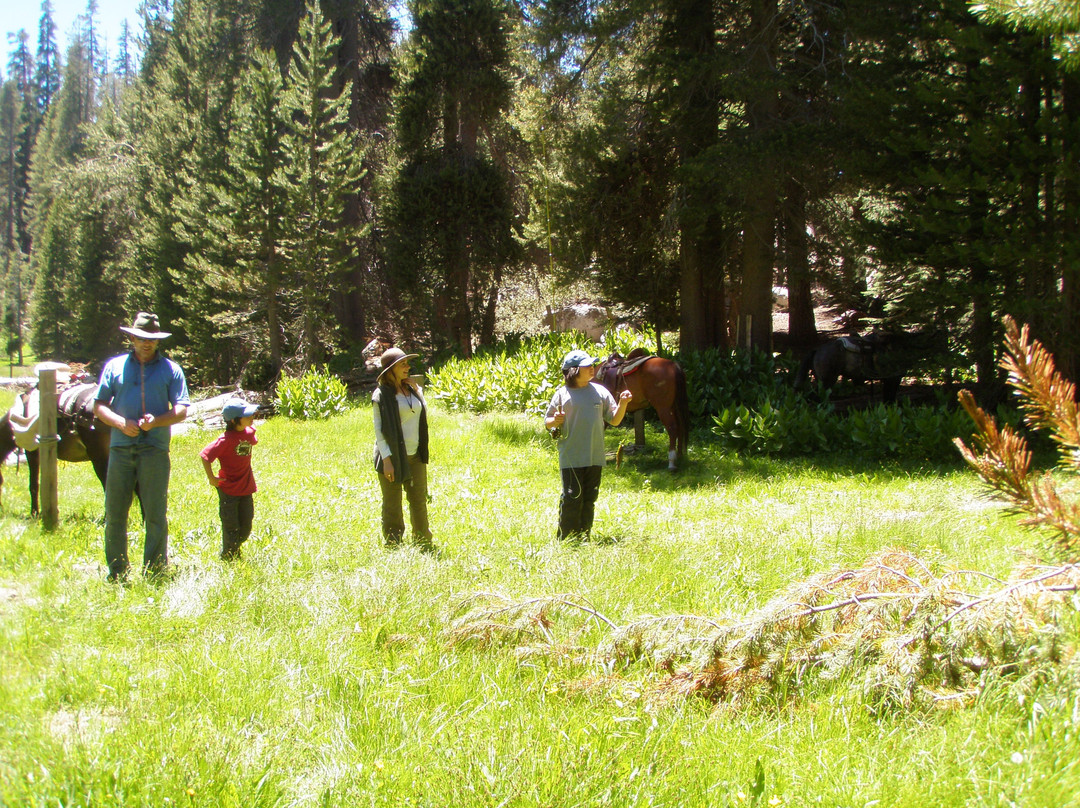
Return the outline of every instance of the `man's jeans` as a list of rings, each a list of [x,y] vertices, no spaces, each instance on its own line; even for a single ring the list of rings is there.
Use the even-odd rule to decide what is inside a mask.
[[[124,576],[128,571],[128,518],[135,488],[137,483],[145,527],[143,569],[150,572],[162,572],[168,563],[167,501],[171,462],[168,450],[144,444],[123,446],[111,446],[110,451],[105,498],[105,552],[111,578]]]

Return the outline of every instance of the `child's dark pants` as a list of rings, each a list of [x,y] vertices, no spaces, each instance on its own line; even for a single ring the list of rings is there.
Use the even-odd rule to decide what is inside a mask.
[[[252,531],[253,515],[253,496],[249,494],[244,496],[232,496],[218,489],[219,503],[219,511],[222,527],[222,547],[221,558],[227,560],[239,557],[241,544],[248,539]]]
[[[593,524],[595,504],[598,497],[602,472],[602,465],[575,468],[561,469],[562,487],[560,506],[558,538],[561,540],[576,536],[588,536]]]

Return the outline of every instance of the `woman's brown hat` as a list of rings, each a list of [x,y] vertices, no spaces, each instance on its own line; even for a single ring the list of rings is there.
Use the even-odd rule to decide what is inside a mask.
[[[395,347],[391,347],[384,352],[380,357],[381,369],[377,382],[381,383],[385,374],[395,365],[400,362],[407,359],[418,357],[418,354],[407,354],[399,348]]]

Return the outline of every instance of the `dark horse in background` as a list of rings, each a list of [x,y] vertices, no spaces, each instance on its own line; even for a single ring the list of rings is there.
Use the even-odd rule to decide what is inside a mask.
[[[58,394],[57,432],[59,439],[57,451],[58,459],[70,462],[90,461],[104,489],[107,473],[111,427],[95,418],[93,411],[94,396],[97,384],[77,384],[64,389]],[[26,409],[30,394],[25,392],[0,420],[0,466],[17,447],[12,415],[24,419],[28,414]],[[26,455],[30,478],[29,485],[32,516],[39,513],[39,451],[27,450]],[[0,487],[3,481],[2,471],[0,471]]]
[[[854,334],[830,340],[812,351],[804,358],[795,378],[794,385],[796,389],[806,389],[811,371],[819,384],[826,389],[831,389],[841,377],[860,383],[871,380],[882,380],[882,400],[887,403],[895,402],[903,379],[920,361],[936,354],[943,354],[947,349],[947,334],[943,331],[917,331],[913,332],[875,332],[865,335]]]
[[[626,412],[634,412],[652,405],[669,436],[668,468],[674,471],[678,459],[685,458],[689,433],[690,412],[684,371],[678,363],[668,359],[652,356],[641,349],[635,349],[624,359],[615,353],[601,364],[595,380],[604,386],[617,398],[622,390],[629,390],[633,395]]]

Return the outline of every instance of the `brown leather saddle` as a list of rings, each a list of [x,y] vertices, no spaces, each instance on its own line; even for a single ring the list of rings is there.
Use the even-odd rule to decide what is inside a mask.
[[[648,360],[652,358],[652,354],[641,348],[635,348],[624,358],[615,351],[601,365],[596,380],[617,394],[626,387],[625,377],[637,371]]]

